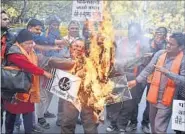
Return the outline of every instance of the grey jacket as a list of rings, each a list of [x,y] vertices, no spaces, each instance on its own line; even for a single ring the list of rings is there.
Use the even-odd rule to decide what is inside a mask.
[[[161,79],[160,83],[161,83],[159,88],[158,101],[160,104],[162,97],[163,93],[167,83],[169,77],[172,81],[173,79],[176,85],[176,92],[174,98],[176,98],[178,94],[184,94],[185,96],[185,55],[184,55],[180,66],[180,70],[179,74],[176,74],[172,72],[166,73],[168,74],[163,74],[161,75]],[[140,83],[145,82],[150,74],[154,72],[155,67],[152,65],[155,65],[157,62],[160,55],[164,53],[164,50],[159,50],[154,56],[150,62],[145,68],[139,75],[136,79],[137,82]],[[166,57],[166,62],[165,60],[164,67],[169,70],[170,70],[172,63],[175,58],[176,57]]]

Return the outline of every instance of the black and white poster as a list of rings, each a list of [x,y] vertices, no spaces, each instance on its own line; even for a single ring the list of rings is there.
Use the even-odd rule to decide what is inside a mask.
[[[57,96],[71,102],[75,102],[77,98],[78,91],[80,86],[81,80],[80,78],[69,73],[58,69],[55,69],[51,70],[51,73],[54,74],[54,78],[51,79],[47,82],[46,89]]]
[[[172,129],[175,130],[185,131],[185,101],[183,100],[175,100],[173,101],[173,105],[172,120]]]

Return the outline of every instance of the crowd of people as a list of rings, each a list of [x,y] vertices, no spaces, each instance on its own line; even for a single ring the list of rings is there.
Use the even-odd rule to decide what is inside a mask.
[[[59,31],[60,19],[56,16],[50,16],[48,19],[48,27],[45,33],[43,33],[44,24],[40,21],[36,19],[32,19],[27,23],[27,27],[23,29],[14,37],[9,31],[9,17],[5,11],[1,11],[1,67],[12,66],[16,67],[30,74],[32,78],[31,85],[29,92],[20,93],[15,90],[9,92],[5,89],[1,89],[1,127],[5,121],[5,134],[12,134],[15,128],[19,129],[22,121],[24,125],[25,134],[36,133],[44,133],[44,129],[50,129],[50,125],[45,118],[56,118],[55,114],[48,111],[53,95],[53,94],[45,89],[47,80],[53,78],[55,75],[50,73],[50,69],[55,68],[67,71],[82,78],[85,76],[73,70],[83,70],[83,62],[77,63],[74,59],[83,59],[89,55],[91,32],[85,24],[80,35],[80,24],[76,21],[71,21],[68,26],[68,34],[62,38]],[[172,113],[172,103],[174,99],[185,100],[185,34],[181,33],[175,33],[169,34],[167,28],[161,27],[156,29],[153,39],[149,39],[144,36],[141,27],[138,23],[133,23],[128,26],[128,37],[124,37],[116,35],[115,39],[116,49],[116,58],[124,63],[129,61],[124,61],[123,57],[127,58],[132,57],[136,58],[140,57],[144,57],[142,61],[137,65],[135,65],[131,68],[124,68],[124,65],[118,65],[117,72],[122,71],[127,72],[126,76],[132,97],[132,99],[106,106],[107,119],[111,122],[106,130],[109,133],[115,132],[124,133],[130,133],[137,129],[138,119],[139,104],[145,90],[147,90],[146,105],[141,124],[143,133],[167,133],[167,129],[169,124]],[[84,133],[98,133],[98,127],[99,123],[94,120],[93,108],[87,105],[85,101],[81,100],[82,107],[80,111],[71,103],[59,97],[56,125],[61,127],[61,134],[75,133],[75,128],[77,123],[82,124],[84,129]],[[185,133],[177,130],[176,133],[181,134]],[[3,119],[4,113],[6,113],[4,121]],[[20,115],[22,115],[22,120]]]

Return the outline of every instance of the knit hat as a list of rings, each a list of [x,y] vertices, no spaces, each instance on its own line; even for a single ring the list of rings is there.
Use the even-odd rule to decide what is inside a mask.
[[[31,32],[26,29],[24,29],[20,31],[17,36],[16,41],[19,43],[25,42],[26,41],[33,40],[33,36]]]

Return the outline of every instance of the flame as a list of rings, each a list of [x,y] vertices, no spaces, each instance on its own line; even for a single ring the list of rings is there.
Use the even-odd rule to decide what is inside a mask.
[[[83,78],[82,77],[82,82],[81,87],[79,91],[79,98],[83,106],[83,104],[84,104],[89,106],[93,108],[95,117],[95,120],[98,120],[98,116],[103,112],[105,103],[107,96],[111,93],[114,86],[114,83],[110,80],[108,78],[112,66],[114,62],[114,53],[115,49],[113,41],[114,41],[114,32],[110,15],[106,9],[106,5],[107,3],[105,0],[104,3],[103,19],[101,23],[97,32],[96,31],[92,22],[86,22],[85,26],[86,25],[88,25],[92,32],[91,41],[89,52],[89,56],[85,58],[84,57],[84,62],[83,66],[84,70],[83,73],[85,74]]]

